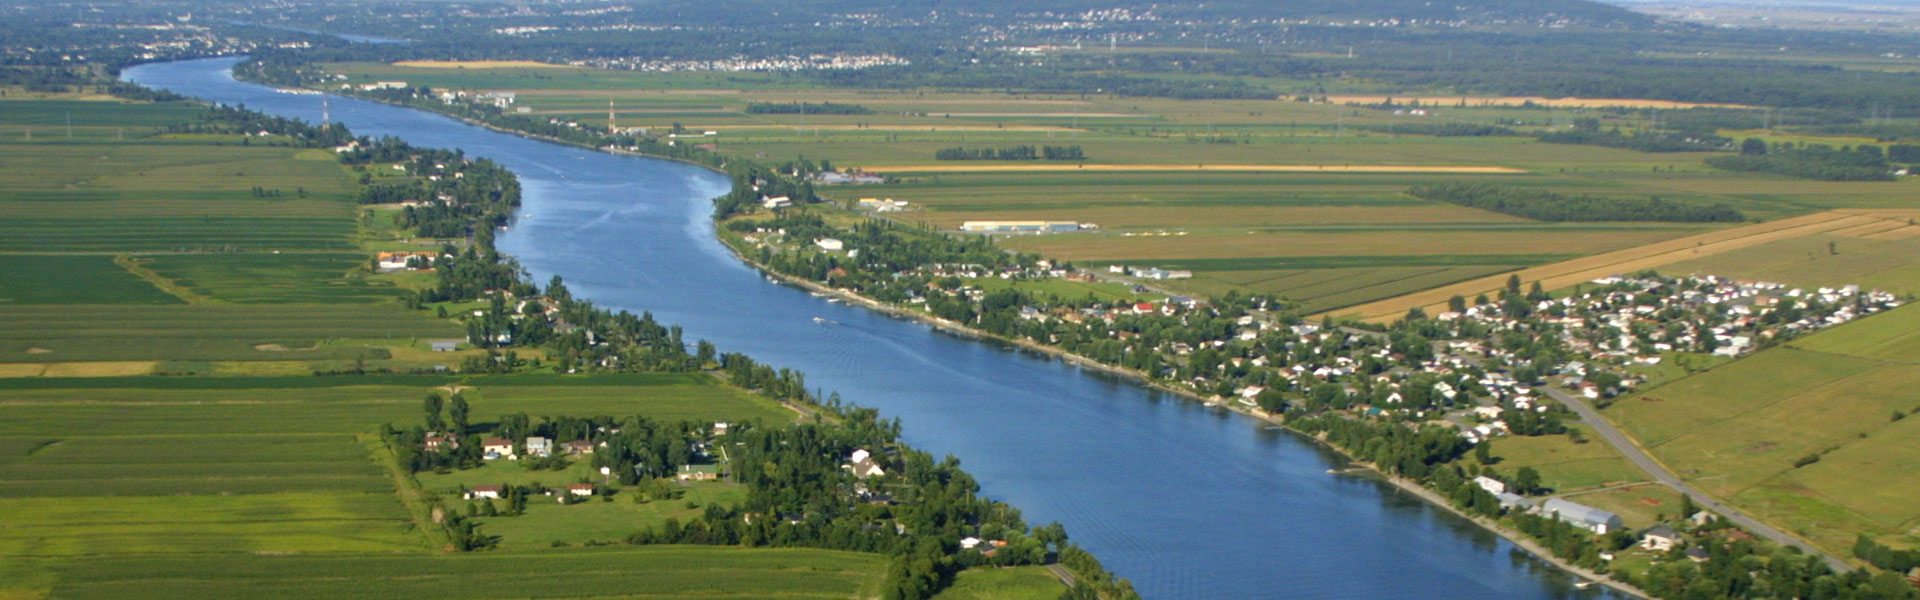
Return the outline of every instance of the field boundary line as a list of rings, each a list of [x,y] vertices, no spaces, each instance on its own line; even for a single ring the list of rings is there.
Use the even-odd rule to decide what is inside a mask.
[[[196,293],[137,263],[130,254],[114,254],[113,263],[135,276],[150,283],[163,292],[176,297],[191,306],[220,304],[211,298]]]

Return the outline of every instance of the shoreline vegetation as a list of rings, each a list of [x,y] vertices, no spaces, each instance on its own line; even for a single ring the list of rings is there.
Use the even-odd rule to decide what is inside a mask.
[[[722,244],[739,260],[765,275],[786,284],[833,297],[892,316],[920,321],[943,331],[1045,354],[1083,368],[1088,368],[1124,378],[1143,387],[1205,404],[1209,401],[1200,395],[1156,382],[1138,370],[1111,365],[1052,346],[1004,337],[932,315],[895,306],[849,291],[778,272],[742,254],[738,248],[721,240]],[[1390,475],[1370,463],[1360,461],[1347,449],[1288,426],[1285,420],[1261,410],[1222,403],[1211,405],[1224,408],[1242,416],[1281,427],[1284,431],[1336,452],[1351,466],[1362,468],[1373,478],[1394,487],[1507,540],[1526,553],[1565,572],[1639,598],[1650,598],[1650,594],[1631,585],[1577,566],[1554,555],[1523,534],[1488,520],[1469,515],[1418,483]],[[557,137],[502,127],[470,116],[441,111],[433,111],[489,130],[546,142],[616,154],[671,161],[702,167],[719,174],[729,174],[724,168],[680,157],[657,155],[610,147],[598,147]],[[383,98],[355,94],[354,97],[406,108],[421,107]]]

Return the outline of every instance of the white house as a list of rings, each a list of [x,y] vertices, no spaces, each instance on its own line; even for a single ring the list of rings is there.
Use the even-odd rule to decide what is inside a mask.
[[[470,489],[464,496],[465,499],[497,499],[501,497],[502,488],[498,485],[477,485]]]
[[[490,437],[482,441],[483,456],[485,460],[492,460],[502,458],[515,459],[516,455],[513,442],[504,438]]]
[[[845,245],[843,241],[835,238],[821,238],[815,241],[815,245],[824,250],[829,251],[844,251]]]
[[[1504,482],[1484,476],[1477,476],[1471,481],[1488,492],[1497,495],[1507,493],[1507,487]]]
[[[1664,552],[1670,550],[1682,540],[1680,534],[1662,523],[1644,532],[1640,544],[1642,548],[1653,551]]]

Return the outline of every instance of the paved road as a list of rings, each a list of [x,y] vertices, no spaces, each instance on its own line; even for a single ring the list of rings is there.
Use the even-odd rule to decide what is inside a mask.
[[[1837,572],[1848,572],[1853,568],[1837,557],[1826,553],[1797,537],[1778,530],[1700,491],[1682,480],[1648,455],[1603,417],[1584,399],[1552,387],[1541,387],[1544,392],[1568,407],[1580,416],[1582,420],[1633,464],[1658,482],[1691,497],[1696,505],[1710,510],[1759,535],[1779,543],[1794,546],[1807,553],[1820,556]]]

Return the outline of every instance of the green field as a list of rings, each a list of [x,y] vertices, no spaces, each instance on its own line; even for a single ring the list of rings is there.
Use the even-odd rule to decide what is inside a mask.
[[[245,304],[278,303],[369,303],[396,300],[403,291],[388,282],[369,280],[366,271],[368,260],[363,253],[322,253],[318,254],[174,254],[138,259],[138,264],[194,294],[217,301]]]
[[[693,546],[653,546],[465,554],[448,556],[423,554],[297,555],[234,554],[217,556],[141,556],[55,563],[59,578],[51,587],[52,596],[66,598],[187,597],[229,597],[237,590],[266,597],[342,598],[453,597],[509,598],[542,596],[599,597],[748,598],[782,599],[876,597],[885,572],[885,558],[880,555],[809,549],[751,549]]]
[[[0,255],[0,306],[79,304],[181,304],[182,300],[165,292],[116,264],[111,256],[85,255]]]
[[[957,575],[952,586],[935,596],[935,600],[1055,600],[1065,591],[1065,586],[1043,567],[979,568],[963,571]]]
[[[462,338],[464,333],[457,325],[404,309],[397,304],[377,305],[323,304],[317,305],[225,306],[128,306],[122,305],[0,306],[0,362],[56,362],[114,360],[254,360],[259,361],[379,359],[391,356],[384,344],[407,344],[418,338]],[[347,338],[371,341],[363,345],[321,345],[320,341]]]
[[[458,384],[472,402],[477,422],[511,413],[645,415],[659,420],[790,421],[794,413],[701,374],[634,374],[607,376],[379,377],[150,377],[63,379],[0,379],[0,510],[11,516],[0,530],[0,556],[41,566],[36,579],[57,571],[56,595],[125,592],[93,571],[73,568],[119,555],[149,561],[161,595],[184,594],[223,574],[226,565],[278,554],[337,555],[323,560],[377,560],[398,553],[429,560],[434,547],[396,493],[396,478],[385,464],[387,453],[372,437],[381,424],[416,421],[422,395]],[[629,497],[575,506],[537,506],[526,516],[484,520],[507,548],[618,540],[637,529],[699,512],[686,503],[739,502],[742,492],[729,484],[701,484],[680,501],[634,504]],[[271,578],[244,583],[265,589],[294,584]],[[855,565],[847,576],[862,581],[879,573]],[[428,474],[428,486],[453,487],[456,481]],[[489,468],[463,475],[507,481]],[[315,577],[319,571],[286,571],[276,577]],[[580,473],[558,473],[567,483]],[[325,569],[316,563],[288,567]],[[807,584],[807,576],[786,583]]]
[[[1900,544],[1920,543],[1920,503],[1920,458],[1912,444],[1920,419],[1893,419],[1892,414],[1920,411],[1920,348],[1912,324],[1920,315],[1910,306],[1821,333],[1624,398],[1606,410],[1607,416],[1627,429],[1669,467],[1696,486],[1836,553],[1847,554],[1856,534],[1869,534]],[[1814,455],[1818,462],[1795,466]]]

